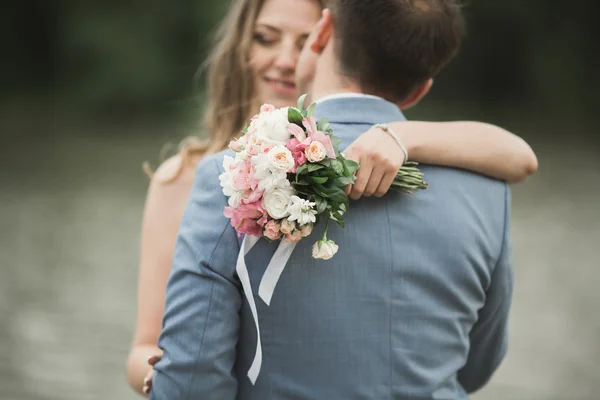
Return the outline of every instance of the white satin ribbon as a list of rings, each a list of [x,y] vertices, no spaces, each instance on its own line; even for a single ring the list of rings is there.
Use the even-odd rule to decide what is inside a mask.
[[[252,384],[254,384],[259,374],[262,362],[262,351],[260,333],[256,306],[254,300],[249,275],[245,261],[245,256],[250,250],[257,243],[260,238],[258,237],[245,235],[237,260],[236,270],[242,285],[244,293],[248,301],[254,320],[257,332],[257,346],[255,356],[250,368],[247,374]]]
[[[262,351],[261,338],[257,310],[253,295],[247,267],[245,261],[245,256],[256,244],[261,238],[253,236],[245,236],[237,260],[236,271],[241,281],[244,293],[248,301],[255,324],[257,335],[257,346],[254,359],[247,374],[252,384],[254,385],[259,375],[262,363]],[[259,288],[259,296],[269,306],[276,286],[281,275],[297,243],[292,243],[281,241],[276,251],[268,265],[262,278]]]
[[[275,288],[282,273],[297,243],[281,241],[268,266],[267,267],[261,280],[258,293],[262,300],[269,306],[275,289]]]

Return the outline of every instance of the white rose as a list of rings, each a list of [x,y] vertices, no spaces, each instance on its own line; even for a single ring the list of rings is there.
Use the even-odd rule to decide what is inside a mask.
[[[291,200],[291,196],[294,194],[294,190],[290,187],[285,188],[277,188],[270,192],[265,194],[263,198],[263,206],[271,218],[276,219],[281,219],[286,218],[289,214],[288,210]]]
[[[313,141],[305,150],[305,155],[308,161],[313,163],[322,161],[327,155],[325,147],[322,143],[317,141]]]
[[[314,244],[312,250],[312,254],[313,258],[327,260],[331,259],[337,252],[339,248],[333,241],[329,240],[320,240]]]
[[[291,196],[291,203],[289,209],[290,216],[287,218],[291,221],[297,221],[298,224],[302,226],[303,225],[314,223],[316,222],[316,216],[317,212],[314,208],[316,203],[303,199],[297,196]]]
[[[288,117],[288,108],[275,109],[274,111],[261,112],[256,119],[252,121],[251,126],[252,130],[260,138],[262,137],[280,144],[285,142],[290,138],[290,134],[287,131],[287,125],[289,124]]]
[[[279,170],[284,172],[288,172],[294,167],[295,163],[292,153],[289,149],[282,145],[277,145],[270,150],[267,154],[268,159],[270,163],[271,169]]]

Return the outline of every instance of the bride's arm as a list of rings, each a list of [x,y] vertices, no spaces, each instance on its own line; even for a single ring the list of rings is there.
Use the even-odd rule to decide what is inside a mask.
[[[537,170],[537,159],[531,147],[522,139],[501,128],[489,124],[477,122],[437,122],[403,121],[387,124],[397,134],[408,150],[409,160],[423,163],[467,169],[512,183],[521,182]],[[364,196],[383,196],[389,189],[404,159],[404,153],[393,138],[381,128],[373,127],[356,139],[344,152],[347,158],[357,161],[361,166],[357,173],[357,179],[354,185],[348,187],[346,191],[353,200]]]
[[[521,182],[536,171],[538,166],[536,155],[528,144],[521,138],[499,127],[486,123],[465,121],[453,122],[436,122],[406,121],[387,124],[394,130],[404,143],[408,150],[410,160],[422,163],[455,167],[470,170],[512,183]]]
[[[157,345],[162,326],[162,319],[164,310],[166,286],[171,269],[171,264],[180,221],[192,184],[195,168],[191,166],[183,169],[176,179],[166,183],[175,173],[182,161],[179,155],[164,162],[154,174],[147,194],[141,236],[141,244],[138,286],[138,303],[137,318],[133,342],[127,362],[127,377],[129,385],[138,393],[147,396],[151,386],[144,379],[152,376],[153,372],[149,357],[160,358],[163,352]]]

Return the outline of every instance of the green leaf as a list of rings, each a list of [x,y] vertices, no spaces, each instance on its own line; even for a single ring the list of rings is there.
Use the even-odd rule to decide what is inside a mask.
[[[308,94],[304,94],[300,96],[297,101],[297,109],[301,110],[304,109],[304,104]]]
[[[344,191],[340,188],[336,187],[329,193],[329,199],[330,197],[333,202],[341,203],[345,203],[348,199]]]
[[[329,218],[335,221],[343,228],[344,226],[344,220],[341,216],[337,216],[337,215],[332,213]]]
[[[308,164],[308,172],[314,172],[323,169],[324,167],[326,167],[321,164],[314,164],[310,163],[312,164]]]
[[[318,214],[322,214],[327,208],[327,206],[328,204],[326,200],[319,196],[315,196],[316,207],[317,211]]]
[[[317,124],[317,129],[320,131],[324,131],[328,129],[330,125],[328,119],[324,117],[320,119]]]
[[[334,149],[338,149],[342,142],[342,140],[336,136],[335,135],[331,135],[331,141],[334,148]]]
[[[339,175],[343,175],[344,169],[342,162],[336,159],[332,159],[330,160],[332,169]]]
[[[339,184],[344,186],[354,184],[356,180],[356,177],[354,176],[345,176],[338,179]]]
[[[300,166],[296,169],[296,175],[297,177],[302,174],[304,173],[308,173],[308,164],[304,164]]]
[[[360,165],[356,162],[352,160],[346,160],[344,161],[348,170],[353,174],[360,168]]]
[[[318,184],[322,184],[326,183],[329,179],[330,178],[324,177],[318,177],[314,176],[310,178],[312,181]]]
[[[320,164],[327,168],[331,168],[331,164],[330,159],[327,158],[318,163]]]
[[[330,195],[325,188],[318,184],[313,185],[313,189],[317,195],[318,195],[324,198],[329,198],[330,196]]]
[[[288,112],[288,121],[291,123],[298,124],[296,125],[302,126],[302,122],[303,118],[301,111],[295,108],[291,107],[289,107]]]
[[[310,117],[314,115],[314,112],[316,107],[316,103],[313,103],[308,107],[307,112],[307,117]]]

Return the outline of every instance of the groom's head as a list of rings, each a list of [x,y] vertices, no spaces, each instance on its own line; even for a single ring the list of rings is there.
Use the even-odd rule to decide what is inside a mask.
[[[298,84],[301,91],[308,91],[316,68],[323,68],[331,70],[364,93],[378,95],[405,108],[413,105],[427,93],[433,78],[457,52],[463,35],[464,25],[458,0],[329,0],[327,9],[311,35],[299,60],[297,71]]]

